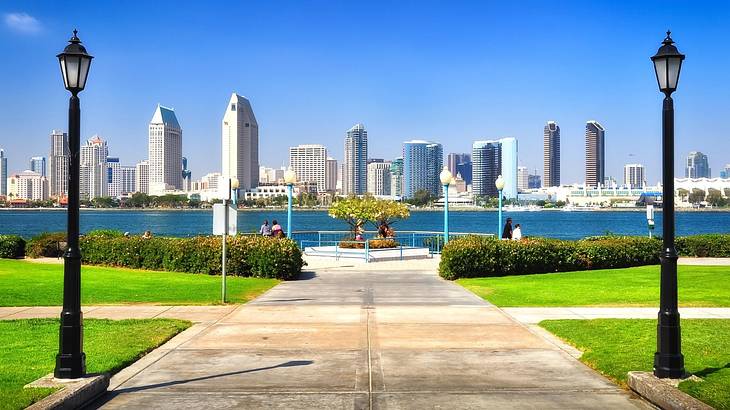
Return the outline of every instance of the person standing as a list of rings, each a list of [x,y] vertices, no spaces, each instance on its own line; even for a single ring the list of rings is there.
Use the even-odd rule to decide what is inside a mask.
[[[520,224],[516,224],[514,229],[512,233],[512,240],[514,240],[518,241],[522,239],[521,226]]]
[[[272,230],[270,226],[269,225],[268,220],[265,220],[263,224],[260,228],[260,234],[264,236],[268,236],[268,237],[272,236]]]
[[[512,220],[511,218],[507,218],[502,234],[501,239],[505,240],[509,240],[512,239],[512,235],[513,231],[512,226]]]

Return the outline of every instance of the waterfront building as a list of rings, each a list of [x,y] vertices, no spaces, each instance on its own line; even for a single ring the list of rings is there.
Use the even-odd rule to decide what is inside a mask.
[[[730,164],[726,164],[723,170],[720,171],[720,178],[730,178]]]
[[[403,194],[403,157],[397,157],[391,161],[390,173],[391,175],[391,184],[390,184],[392,196],[401,197]]]
[[[472,194],[475,196],[483,196],[498,197],[498,192],[495,185],[495,181],[502,171],[502,145],[499,141],[493,140],[474,141],[472,148]]]
[[[158,104],[149,125],[148,161],[149,165],[149,181],[148,185],[149,193],[159,195],[167,190],[182,189],[182,130],[173,109],[162,106]]]
[[[518,178],[517,174],[518,162],[518,143],[516,138],[510,137],[499,139],[501,147],[501,174],[503,177],[505,184],[503,191],[503,197],[510,199],[516,199],[518,191]]]
[[[0,196],[5,196],[8,194],[7,183],[8,176],[7,165],[7,158],[3,149],[0,149]]]
[[[548,121],[544,128],[544,173],[543,186],[546,187],[560,186],[560,169],[561,165],[560,154],[560,128],[555,121]]]
[[[460,174],[464,180],[466,185],[471,185],[473,180],[472,176],[473,168],[473,163],[470,155],[470,160],[457,164],[456,167],[457,174]]]
[[[707,155],[697,151],[693,151],[689,153],[686,161],[685,178],[711,178],[711,169],[710,169]]]
[[[81,146],[80,153],[80,198],[88,200],[99,197],[103,197],[108,195],[108,174],[107,165],[108,149],[107,144],[98,134],[93,136]]]
[[[345,195],[359,195],[364,194],[367,190],[367,170],[368,144],[367,131],[363,124],[358,123],[347,131],[344,146],[344,156],[342,174],[342,193]]]
[[[21,199],[34,201],[47,200],[48,196],[47,179],[39,173],[28,170],[19,173],[11,175],[7,180],[8,197],[14,200]]]
[[[50,137],[50,146],[48,170],[49,188],[49,193],[51,197],[66,197],[68,190],[68,170],[70,153],[67,134],[57,130],[52,130]]]
[[[325,187],[326,191],[330,192],[334,192],[337,190],[338,174],[338,162],[335,158],[327,157],[326,163],[325,176]]]
[[[150,170],[149,163],[146,159],[136,164],[135,169],[135,191],[140,193],[149,194],[149,181],[150,179],[149,174]]]
[[[471,163],[471,154],[467,153],[450,153],[447,157],[447,167],[451,173],[451,174],[455,176],[461,172],[458,167],[460,164]]]
[[[643,188],[646,184],[646,180],[645,169],[644,165],[640,164],[625,164],[624,167],[624,171],[623,184],[628,187],[633,188]]]
[[[403,143],[403,197],[411,199],[418,190],[425,190],[437,197],[442,195],[442,190],[439,175],[443,166],[443,153],[441,144],[422,140],[412,140]]]
[[[603,126],[596,121],[591,120],[586,123],[585,134],[585,144],[586,160],[585,158],[586,185],[595,187],[604,182],[605,176],[605,130]]]
[[[46,171],[46,158],[42,156],[35,156],[30,158],[30,170],[34,172],[38,173],[45,178],[47,176]]]
[[[186,157],[182,157],[182,170],[183,190],[186,191],[190,191],[191,189],[191,185],[192,173],[188,168],[188,160]]]
[[[121,186],[120,195],[127,195],[132,193],[137,192],[136,181],[136,166],[121,166],[120,170],[121,178]]]
[[[376,162],[370,162],[367,167],[367,192],[377,196],[387,196],[391,195],[391,163],[383,160]]]
[[[529,173],[528,168],[523,166],[517,167],[517,188],[519,192],[523,192],[529,189],[529,178],[528,180]]]
[[[268,184],[277,183],[283,180],[283,175],[284,169],[276,169],[264,166],[259,167],[259,184]]]
[[[258,125],[249,100],[242,96],[232,92],[222,122],[222,173],[226,178],[235,177],[239,180],[240,191],[251,189],[259,184],[259,142]]]
[[[457,173],[453,181],[454,188],[457,194],[465,193],[468,192],[466,181],[465,181],[460,173]]]
[[[107,171],[106,177],[107,189],[107,195],[113,198],[119,198],[122,194],[122,176],[121,165],[118,157],[106,157]]]
[[[315,144],[305,144],[289,148],[289,166],[296,174],[297,180],[311,184],[316,186],[316,191],[321,193],[326,191],[327,150],[323,145]]]
[[[530,174],[532,175],[528,175],[528,189],[538,189],[542,187],[542,185],[541,176],[536,174]]]

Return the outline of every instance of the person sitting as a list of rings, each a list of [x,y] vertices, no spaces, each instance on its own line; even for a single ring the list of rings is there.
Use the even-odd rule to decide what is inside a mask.
[[[268,220],[265,220],[263,224],[260,228],[260,232],[259,233],[264,236],[268,236],[268,237],[272,236],[272,229],[270,225],[269,227]]]
[[[271,232],[271,236],[276,238],[280,238],[285,237],[285,235],[281,226],[277,221],[278,220],[273,220],[272,223]]]
[[[520,224],[516,224],[514,229],[512,232],[512,240],[514,240],[518,241],[522,239],[521,229],[521,225]]]
[[[143,235],[142,238],[147,239],[152,238],[152,234],[151,231],[147,230],[146,230]]]

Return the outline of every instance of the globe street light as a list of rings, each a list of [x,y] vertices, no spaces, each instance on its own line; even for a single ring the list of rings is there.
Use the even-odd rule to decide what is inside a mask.
[[[505,184],[503,177],[499,175],[495,182],[495,185],[498,191],[498,221],[497,238],[501,238],[502,220],[502,192],[504,188]]]
[[[233,203],[237,208],[238,191],[240,184],[238,178],[234,177],[232,177],[230,181],[230,185],[233,191]]]
[[[684,359],[681,350],[680,316],[678,310],[677,263],[678,258],[674,242],[675,234],[674,187],[674,108],[671,94],[676,90],[684,55],[679,52],[670,36],[671,32],[667,31],[667,35],[657,53],[652,58],[660,91],[664,93],[662,118],[663,172],[663,243],[661,256],[660,309],[658,313],[657,338],[657,350],[654,357],[654,376],[661,378],[680,378],[685,374]]]
[[[288,198],[287,219],[287,237],[291,239],[292,213],[292,206],[293,184],[296,183],[296,173],[290,168],[285,171],[284,178],[285,183],[287,187]]]
[[[74,30],[69,43],[58,56],[65,88],[71,92],[69,107],[69,148],[70,152],[68,176],[67,231],[67,247],[64,253],[64,277],[63,306],[60,318],[59,347],[54,374],[55,378],[68,379],[78,378],[86,374],[85,355],[83,348],[83,316],[81,310],[81,255],[79,245],[79,228],[80,140],[80,103],[78,95],[85,87],[92,58],[87,52]]]
[[[442,184],[443,188],[444,196],[444,230],[443,234],[444,246],[449,240],[448,214],[449,210],[449,198],[448,196],[449,186],[452,181],[453,177],[452,173],[448,169],[447,167],[444,167],[440,174],[440,180]]]

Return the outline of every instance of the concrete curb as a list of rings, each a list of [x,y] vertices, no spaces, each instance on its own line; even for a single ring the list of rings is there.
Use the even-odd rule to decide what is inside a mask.
[[[712,410],[712,407],[700,401],[681,391],[676,386],[679,380],[671,379],[660,379],[649,372],[628,372],[628,384],[631,389],[639,395],[653,404],[664,410],[682,410],[686,409],[701,410]]]
[[[110,378],[108,374],[93,374],[77,379],[67,380],[59,380],[54,378],[53,373],[25,386],[25,388],[61,388],[61,389],[40,401],[28,407],[26,410],[56,410],[77,409],[91,402],[98,397],[106,392]]]

